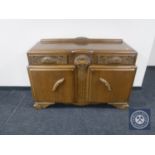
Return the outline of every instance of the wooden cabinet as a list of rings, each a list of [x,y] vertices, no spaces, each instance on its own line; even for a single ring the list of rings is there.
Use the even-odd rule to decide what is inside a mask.
[[[73,66],[48,66],[44,67],[29,67],[29,74],[33,91],[33,95],[37,102],[59,102],[63,101],[63,103],[70,103],[74,102],[74,71],[75,67]]]
[[[136,62],[137,53],[130,47],[120,39],[98,39],[78,38],[73,39],[44,39],[39,42],[33,47],[28,52],[28,58],[29,62],[28,71],[30,79],[33,97],[35,101],[34,107],[38,109],[44,108],[56,103],[59,102],[66,104],[86,105],[89,104],[102,104],[107,103],[119,108],[124,108],[128,107],[128,100],[132,87],[136,70],[135,62]]]

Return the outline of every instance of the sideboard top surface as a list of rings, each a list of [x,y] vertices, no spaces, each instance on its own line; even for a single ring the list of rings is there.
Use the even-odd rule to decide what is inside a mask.
[[[54,51],[60,52],[58,51],[63,52],[61,51],[69,52],[75,50],[90,50],[95,52],[96,51],[102,51],[102,52],[106,51],[106,52],[110,51],[115,52],[119,52],[121,51],[126,53],[130,52],[135,53],[134,49],[132,48],[128,45],[121,39],[90,39],[82,37],[77,37],[79,38],[57,39],[43,39],[41,40],[32,47],[29,51],[29,53],[37,53],[45,51],[52,52],[56,52]]]

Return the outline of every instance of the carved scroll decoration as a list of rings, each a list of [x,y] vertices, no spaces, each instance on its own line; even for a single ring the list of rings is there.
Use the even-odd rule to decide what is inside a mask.
[[[74,63],[76,65],[77,69],[77,83],[78,89],[77,87],[78,102],[80,103],[84,103],[86,99],[86,90],[87,74],[87,68],[88,66],[91,62],[90,58],[89,57],[89,56],[81,54],[82,55],[79,55],[75,58]]]
[[[37,65],[48,64],[46,65],[51,64],[67,64],[67,56],[31,56],[29,57],[30,65],[34,64],[32,65]]]
[[[59,79],[58,82],[57,80],[53,86],[52,91],[56,91],[57,87],[62,83],[64,82],[64,78]]]
[[[118,64],[127,65],[131,65],[135,63],[135,56],[98,56],[98,64],[106,64],[104,65],[109,64]]]

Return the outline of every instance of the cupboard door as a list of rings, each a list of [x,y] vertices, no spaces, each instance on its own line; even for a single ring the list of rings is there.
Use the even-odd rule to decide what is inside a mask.
[[[88,98],[89,102],[98,102],[96,103],[103,102],[124,102],[128,100],[132,86],[135,74],[136,69],[134,66],[124,67],[116,66],[118,67],[112,66],[107,67],[105,66],[90,66],[89,68],[88,75],[89,79]]]
[[[30,66],[28,69],[32,88],[33,95],[36,101],[41,102],[58,102],[69,103],[74,102],[74,66],[38,66],[34,67]]]

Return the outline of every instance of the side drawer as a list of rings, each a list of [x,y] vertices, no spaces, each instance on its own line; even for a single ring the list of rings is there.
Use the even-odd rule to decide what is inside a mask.
[[[120,66],[114,67],[116,66],[106,66],[108,67],[103,66],[99,66],[95,65],[97,66],[90,66],[88,72],[89,81],[88,79],[89,84],[88,93],[88,98],[89,102],[124,102],[128,100],[132,86],[136,70],[136,67],[132,66],[126,67]]]
[[[69,65],[71,66],[29,66],[28,68],[29,76],[31,84],[33,95],[36,101],[40,102],[42,101],[53,102],[57,102],[70,103],[74,102],[74,68],[76,67]]]
[[[123,54],[125,55],[97,55],[97,63],[100,65],[134,65],[136,61],[136,54],[131,54],[133,55],[129,54],[131,55],[127,55]]]
[[[32,65],[51,65],[55,64],[60,65],[67,64],[67,55],[46,55],[48,56],[44,55],[30,55],[32,56],[28,56],[29,64]]]

